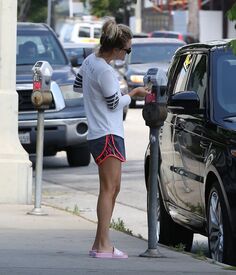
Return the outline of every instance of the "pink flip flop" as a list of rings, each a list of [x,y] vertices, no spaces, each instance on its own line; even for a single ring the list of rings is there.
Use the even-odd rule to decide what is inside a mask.
[[[112,259],[110,258],[115,259],[127,259],[128,257],[129,256],[125,253],[121,251],[114,247],[113,252],[95,252],[93,256],[95,258],[107,258]]]

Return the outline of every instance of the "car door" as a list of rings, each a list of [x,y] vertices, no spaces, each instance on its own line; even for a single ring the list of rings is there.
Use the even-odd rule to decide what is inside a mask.
[[[176,115],[173,138],[174,145],[174,164],[173,168],[174,176],[174,188],[176,196],[176,202],[180,212],[185,210],[190,212],[190,217],[193,213],[197,216],[203,216],[203,204],[200,190],[203,183],[203,176],[200,172],[200,166],[202,162],[203,151],[205,150],[204,145],[202,142],[202,134],[204,130],[204,118],[205,102],[207,83],[207,56],[204,54],[196,54],[192,60],[192,63],[185,84],[183,80],[180,90],[177,86],[175,92],[188,91],[193,91],[198,94],[200,102],[200,108],[196,111],[192,110],[189,114],[180,114]],[[193,223],[197,222],[195,219]],[[185,66],[183,63],[183,69]]]
[[[177,200],[176,196],[174,176],[174,162],[175,148],[176,144],[173,138],[175,135],[175,126],[176,122],[177,114],[173,113],[168,110],[168,114],[163,126],[160,130],[160,142],[161,160],[160,175],[162,191],[164,194],[165,199],[169,202],[170,206],[175,205]],[[170,95],[182,89],[184,89],[187,78],[187,73],[191,65],[192,55],[186,55],[180,56],[176,56],[173,61],[168,72],[168,80],[167,95]],[[183,64],[186,66],[183,69]]]

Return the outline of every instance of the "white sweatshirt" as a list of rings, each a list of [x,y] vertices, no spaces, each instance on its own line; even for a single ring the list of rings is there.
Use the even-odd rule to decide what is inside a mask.
[[[89,140],[98,138],[110,134],[118,135],[124,139],[123,116],[123,109],[125,106],[130,104],[131,99],[129,95],[121,95],[119,82],[113,68],[102,58],[98,57],[93,53],[86,58],[80,68],[75,80],[74,87],[74,91],[83,93],[86,116],[87,116],[89,129],[87,139]]]

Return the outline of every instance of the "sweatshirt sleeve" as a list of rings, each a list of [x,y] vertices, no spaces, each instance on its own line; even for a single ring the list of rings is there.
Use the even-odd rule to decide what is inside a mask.
[[[82,93],[83,91],[82,87],[83,89],[82,79],[83,81],[82,71],[81,66],[76,76],[73,87],[74,92],[77,92]]]
[[[129,95],[121,95],[119,83],[117,76],[110,70],[106,70],[100,74],[98,81],[107,104],[107,107],[111,110],[117,110],[123,108],[131,103],[131,99]]]

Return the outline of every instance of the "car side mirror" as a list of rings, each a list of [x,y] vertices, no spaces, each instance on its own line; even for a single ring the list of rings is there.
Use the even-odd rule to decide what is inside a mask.
[[[81,65],[82,63],[81,61],[81,64],[80,64],[78,56],[74,55],[69,58],[72,66],[75,67],[77,67]]]
[[[200,111],[200,101],[199,97],[197,93],[193,91],[183,91],[176,93],[169,96],[167,103],[168,110],[173,113],[179,113],[188,114],[199,113]]]

